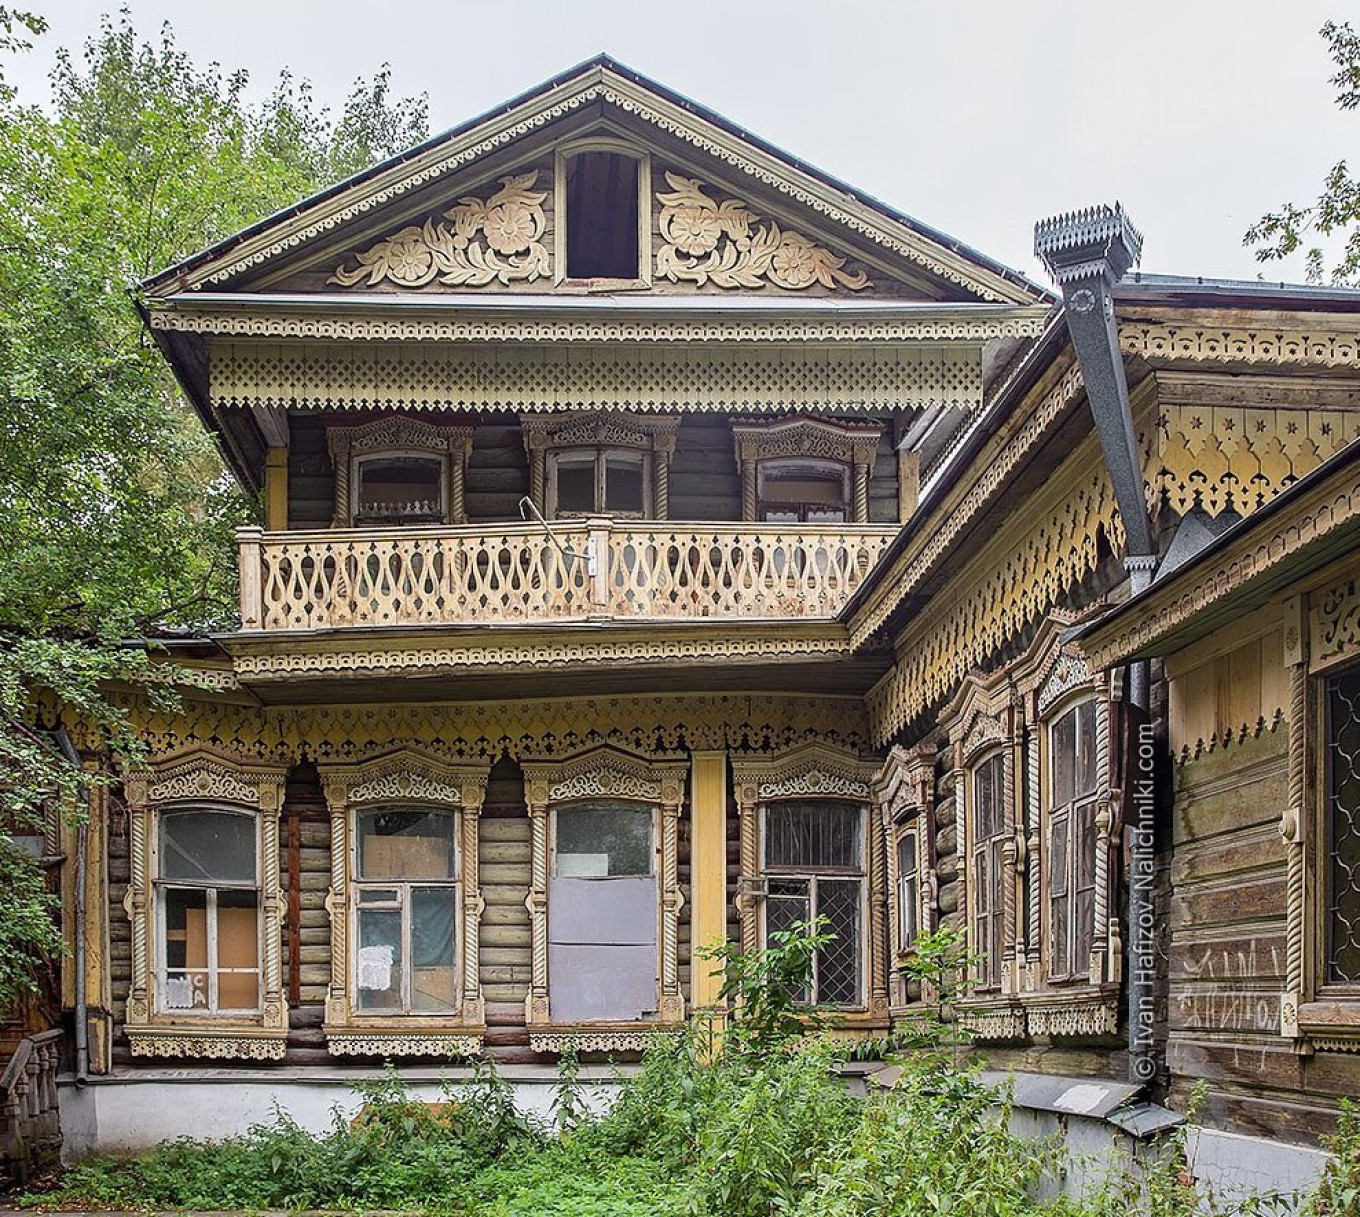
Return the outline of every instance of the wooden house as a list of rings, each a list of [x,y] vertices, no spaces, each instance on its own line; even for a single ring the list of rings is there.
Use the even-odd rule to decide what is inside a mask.
[[[954,240],[851,189],[612,61],[600,58],[256,226],[141,285],[145,321],[237,479],[262,499],[262,526],[240,532],[241,629],[171,646],[166,668],[185,698],[174,714],[127,694],[150,758],[93,808],[86,975],[91,1071],[128,1081],[165,1062],[184,1072],[426,1062],[486,1053],[504,1062],[548,1061],[570,1043],[587,1053],[632,1053],[716,1003],[720,976],[695,950],[724,938],[753,948],[791,921],[822,916],[837,937],[818,957],[810,994],[846,1034],[884,1033],[914,998],[898,971],[924,928],[960,926],[977,961],[958,1015],[996,1065],[1147,1083],[1181,1103],[1194,1077],[1212,1082],[1208,1119],[1235,1130],[1314,1136],[1360,1079],[1360,868],[1352,791],[1352,441],[1360,432],[1358,300],[1347,293],[1125,277],[1140,241],[1120,212],[1099,209],[1040,227],[1062,300]],[[1157,755],[1156,797],[1136,807],[1140,740]],[[1161,936],[1155,969],[1133,967],[1134,931],[1152,923]]]

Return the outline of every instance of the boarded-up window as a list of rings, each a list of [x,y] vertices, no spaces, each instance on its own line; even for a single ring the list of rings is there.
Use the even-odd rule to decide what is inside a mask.
[[[449,811],[411,807],[384,807],[358,812],[357,827],[355,993],[355,1008],[361,1013],[426,1013],[453,1010],[459,993],[456,965],[456,915],[458,904],[456,815]]]
[[[764,822],[764,868],[766,876],[765,935],[784,930],[799,922],[822,921],[821,930],[835,938],[815,955],[811,986],[799,999],[825,1005],[852,1006],[863,1005],[863,906],[864,902],[863,809],[856,805],[831,801],[791,800],[767,804]]]
[[[1005,833],[1004,782],[1004,755],[997,753],[981,763],[973,773],[973,833],[972,837],[973,921],[974,940],[972,946],[978,958],[975,979],[979,988],[992,988],[1000,986],[1004,935],[1003,852]]]
[[[1049,847],[1049,974],[1052,979],[1087,977],[1094,934],[1095,870],[1097,839],[1095,819],[1098,782],[1095,736],[1097,702],[1088,699],[1064,712],[1049,728],[1050,770]]]
[[[1360,670],[1352,670],[1328,678],[1325,689],[1326,747],[1326,818],[1327,848],[1325,904],[1326,947],[1325,984],[1360,987]]]
[[[163,1012],[234,1013],[257,1011],[260,1003],[257,828],[254,814],[213,809],[187,809],[162,812],[158,826],[159,838],[157,888],[159,953],[158,1006]]]

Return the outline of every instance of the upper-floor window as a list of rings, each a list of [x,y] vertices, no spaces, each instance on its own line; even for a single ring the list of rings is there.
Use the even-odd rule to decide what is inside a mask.
[[[327,439],[334,475],[334,505],[332,523],[337,527],[465,522],[465,474],[474,432],[470,426],[437,424],[403,415],[390,415],[365,424],[328,426]]]
[[[354,523],[420,523],[443,522],[445,518],[444,460],[437,458],[406,454],[383,454],[355,459],[356,478]]]
[[[587,448],[565,450],[551,454],[548,465],[550,513],[558,517],[594,513],[641,517],[648,514],[648,454],[638,451]]]
[[[759,517],[762,521],[796,523],[840,523],[846,521],[848,513],[849,467],[837,462],[822,460],[762,462],[758,468]]]
[[[1004,754],[997,752],[978,764],[972,775],[972,817],[973,949],[978,957],[976,977],[978,988],[995,988],[1001,984],[1004,928],[1004,847],[1006,823],[1004,795]]]
[[[1324,683],[1325,777],[1325,803],[1323,810],[1326,850],[1323,911],[1324,931],[1324,955],[1323,984],[1330,986],[1360,987],[1360,669],[1353,668],[1328,677]]]
[[[1088,976],[1094,938],[1097,840],[1096,814],[1099,785],[1096,746],[1096,701],[1087,699],[1062,713],[1048,728],[1050,797],[1048,820],[1049,850],[1049,970],[1053,979]]]
[[[260,1006],[260,940],[257,823],[254,813],[215,809],[195,808],[162,812],[158,819],[159,846],[156,891],[159,965],[156,990],[160,1012],[210,1014],[257,1011]]]
[[[847,803],[801,799],[768,803],[764,813],[765,930],[766,936],[801,922],[821,922],[821,930],[833,939],[815,954],[810,986],[799,998],[817,1004],[855,1006],[863,1004],[864,813],[861,807]]]

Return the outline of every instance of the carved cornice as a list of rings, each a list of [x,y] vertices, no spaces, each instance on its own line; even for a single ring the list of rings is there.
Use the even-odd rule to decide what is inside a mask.
[[[1120,347],[1125,353],[1142,357],[1155,365],[1165,363],[1199,362],[1355,368],[1360,368],[1360,333],[1325,325],[1303,327],[1298,319],[1275,318],[1282,323],[1274,328],[1269,318],[1262,318],[1259,326],[1248,329],[1231,324],[1218,329],[1207,315],[1190,324],[1150,324],[1126,321],[1119,326]]]
[[[645,88],[601,69],[534,97],[332,198],[239,243],[233,250],[181,276],[187,288],[223,282],[465,166],[600,99],[739,169],[745,174],[940,277],[988,300],[1029,303],[1036,294],[992,271],[972,263],[907,227],[861,205],[846,205],[846,196],[811,180],[784,161],[770,155]]]
[[[441,1057],[462,1058],[479,1056],[482,1051],[483,1040],[481,1032],[453,1034],[413,1033],[402,1034],[326,1029],[327,1051],[336,1056],[389,1057]]]
[[[374,452],[419,451],[441,454],[467,454],[472,446],[474,429],[470,426],[451,426],[439,425],[400,415],[394,415],[356,426],[333,426],[327,428],[327,441],[333,459],[345,459],[351,456]]]
[[[402,750],[350,765],[322,765],[321,776],[328,801],[351,806],[387,802],[425,802],[458,807],[478,807],[482,803],[490,764],[449,764],[422,752]]]
[[[151,311],[150,326],[157,331],[211,334],[227,337],[392,342],[463,343],[591,344],[799,343],[874,344],[913,343],[974,346],[993,340],[1036,338],[1043,330],[1046,310],[1029,310],[984,317],[953,316],[882,318],[813,318],[791,315],[756,320],[730,316],[703,320],[671,316],[651,318],[596,316],[588,320],[546,319],[540,316],[388,316],[390,300],[375,300],[370,312],[325,311],[325,299],[301,302],[300,311],[287,311],[288,306],[267,300],[251,301],[252,312],[239,303],[212,308],[191,298],[161,306]]]
[[[1161,641],[1268,573],[1280,563],[1360,518],[1360,473],[1352,464],[1303,495],[1291,495],[1288,505],[1271,514],[1267,521],[1249,523],[1232,543],[1216,548],[1207,560],[1193,561],[1116,613],[1112,622],[1095,627],[1080,643],[1094,668],[1106,669],[1159,645]]]
[[[575,641],[548,638],[537,641],[432,645],[424,647],[384,647],[242,653],[235,657],[237,674],[248,682],[301,675],[402,673],[412,675],[487,669],[564,668],[603,664],[667,663],[702,659],[805,658],[838,658],[851,654],[842,626],[828,626],[794,637],[787,623],[772,622],[770,634],[755,637],[725,636],[719,631],[707,636],[662,636],[656,631],[649,638],[613,641],[594,638]]]
[[[790,798],[834,798],[867,803],[872,801],[875,781],[881,762],[865,759],[819,742],[810,742],[772,756],[756,759],[732,758],[732,771],[739,804],[748,806],[768,800]]]
[[[982,400],[982,367],[978,348],[945,346],[899,347],[886,351],[857,347],[811,347],[706,351],[700,376],[687,350],[670,346],[588,347],[581,350],[550,346],[520,348],[508,359],[495,346],[277,343],[226,340],[215,344],[209,372],[211,401],[217,408],[381,409],[548,412],[578,410],[650,412],[788,410],[850,412],[933,406],[974,410]]]
[[[642,1052],[661,1039],[677,1040],[682,1033],[682,1028],[670,1027],[613,1029],[584,1027],[578,1029],[555,1031],[529,1030],[530,1049],[536,1052],[559,1054],[571,1051],[582,1052]]]
[[[893,746],[874,781],[874,794],[889,823],[913,813],[921,814],[933,805],[936,751],[931,744],[921,744],[908,750],[900,746]]]
[[[140,808],[185,802],[221,802],[275,811],[281,806],[287,769],[250,764],[233,755],[205,747],[193,747],[129,769],[123,779],[125,797],[131,807]]]
[[[1028,1031],[1024,1009],[1012,998],[989,1000],[971,1000],[958,1002],[955,1008],[960,1027],[979,1042],[992,1041],[1014,1041],[1024,1039]]]
[[[225,1029],[219,1032],[167,1028],[161,1029],[127,1028],[127,1037],[132,1056],[212,1059],[231,1059],[261,1061],[284,1060],[286,1048],[286,1030],[272,1035]]]
[[[647,417],[588,410],[585,414],[520,414],[520,425],[525,448],[531,452],[563,447],[586,446],[629,448],[673,452],[681,420],[677,417]]]
[[[732,430],[737,462],[790,458],[824,458],[846,465],[872,465],[883,428],[879,425],[840,423],[814,419],[796,419],[782,418],[777,420],[733,421]]]
[[[1028,995],[1023,998],[1025,1018],[1028,1034],[1033,1037],[1102,1037],[1116,1035],[1119,1025],[1119,1008],[1118,985],[1095,991],[1084,989],[1048,994],[1038,998]]]
[[[684,756],[639,756],[608,745],[601,745],[559,758],[525,758],[521,761],[529,802],[535,806],[595,798],[619,798],[675,807],[682,801],[688,762]]]
[[[708,283],[721,288],[761,288],[767,283],[788,290],[801,290],[815,285],[859,291],[870,284],[865,270],[845,271],[846,259],[818,245],[800,233],[781,230],[773,220],[755,228],[757,218],[743,201],[729,198],[719,203],[707,194],[705,183],[668,172],[664,174],[671,191],[657,191],[659,233],[663,242],[656,255],[656,273],[659,278],[690,282],[700,287]]]
[[[346,287],[374,287],[387,279],[400,288],[416,289],[434,281],[447,286],[477,287],[496,282],[505,285],[551,277],[551,255],[541,240],[548,228],[542,205],[548,194],[533,189],[539,173],[535,172],[500,179],[502,187],[487,198],[465,197],[442,215],[448,224],[430,218],[421,225],[409,226],[355,255],[359,266],[351,270],[339,265],[327,282]]]

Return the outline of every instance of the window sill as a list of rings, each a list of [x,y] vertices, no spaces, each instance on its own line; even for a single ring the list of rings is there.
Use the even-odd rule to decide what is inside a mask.
[[[382,1025],[365,1026],[358,1017],[345,1026],[328,1025],[323,1028],[329,1052],[335,1056],[409,1057],[468,1057],[480,1055],[485,1033],[484,1025],[464,1024],[449,1016],[437,1019],[388,1016]]]
[[[683,1023],[643,1023],[614,1023],[552,1024],[529,1028],[529,1041],[531,1049],[537,1052],[560,1054],[567,1052],[645,1051],[648,1046],[660,1038],[677,1038],[683,1031]]]
[[[282,1060],[285,1056],[287,1029],[268,1030],[258,1027],[224,1026],[199,1020],[192,1023],[186,1021],[173,1026],[129,1027],[125,1029],[132,1056],[185,1057],[216,1059]]]
[[[1331,996],[1297,1005],[1297,1023],[1291,1027],[1287,1020],[1282,1028],[1285,1035],[1306,1038],[1314,1049],[1360,1053],[1360,996],[1352,997]]]

